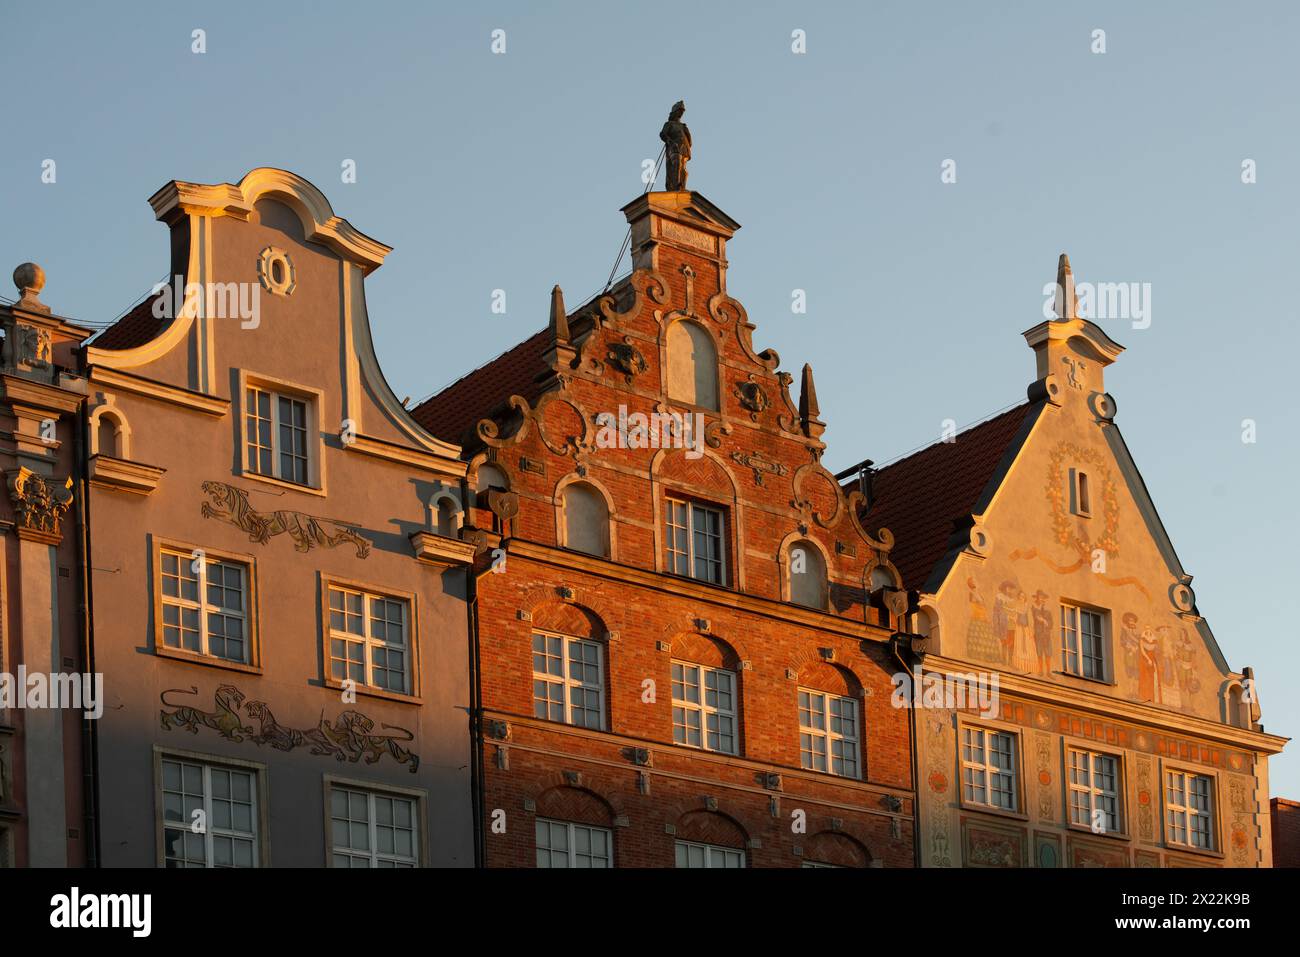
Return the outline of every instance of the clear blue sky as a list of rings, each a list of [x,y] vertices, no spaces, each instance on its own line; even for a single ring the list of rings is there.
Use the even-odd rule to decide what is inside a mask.
[[[1297,402],[1290,363],[1298,348],[1296,209],[1300,209],[1300,129],[1295,108],[1300,13],[1294,3],[602,3],[252,3],[8,4],[4,16],[5,149],[0,150],[0,267],[34,259],[47,269],[46,303],[87,323],[111,320],[167,272],[167,236],[145,201],[165,181],[231,182],[261,164],[293,169],[321,187],[342,217],[396,249],[367,285],[379,356],[398,395],[425,396],[542,326],[554,282],[574,304],[602,287],[626,229],[618,208],[641,191],[640,162],[658,154],[657,131],[673,101],[684,97],[695,144],[690,183],[745,226],[731,246],[730,288],[757,325],[756,345],[777,349],[788,371],[814,364],[833,470],[869,456],[881,462],[935,438],[945,418],[965,424],[1022,399],[1034,365],[1019,333],[1041,320],[1042,288],[1067,250],[1080,280],[1151,282],[1153,323],[1143,331],[1115,321],[1101,323],[1128,350],[1106,374],[1122,428],[1230,664],[1255,667],[1268,730],[1300,733],[1299,648],[1285,604],[1295,593]],[[1300,799],[1300,743],[1272,763],[1273,793]],[[957,160],[957,184],[940,184],[940,162]],[[191,31],[207,30],[207,54],[191,54]],[[794,288],[807,290],[808,314],[791,314]],[[57,184],[40,183],[43,159],[57,160]],[[1240,183],[1244,158],[1258,162],[1258,183]],[[490,53],[490,32],[506,30],[507,54]],[[507,315],[488,309],[495,288],[507,290]],[[340,183],[342,160],[357,161],[357,184]],[[1257,421],[1258,443],[1241,443],[1242,419]],[[792,30],[806,30],[807,54],[790,52]],[[1106,30],[1107,53],[1090,53],[1092,30]]]

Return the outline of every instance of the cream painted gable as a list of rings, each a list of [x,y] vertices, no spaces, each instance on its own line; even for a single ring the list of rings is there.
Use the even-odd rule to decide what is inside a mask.
[[[429,434],[411,418],[386,382],[374,352],[364,290],[364,278],[380,266],[390,248],[362,234],[334,213],[324,195],[305,179],[283,170],[261,168],[248,173],[238,184],[202,185],[176,181],[168,184],[149,200],[158,218],[171,226],[176,316],[146,343],[123,349],[88,347],[87,358],[92,368],[123,373],[209,399],[231,401],[239,409],[242,376],[272,377],[305,392],[318,392],[325,398],[320,413],[320,432],[356,450],[415,464],[454,458],[459,450]],[[183,291],[190,282],[213,292],[187,298]],[[248,303],[256,302],[256,316],[245,315]]]
[[[933,651],[986,669],[1030,675],[1046,681],[1244,727],[1258,718],[1258,707],[1240,703],[1242,675],[1229,668],[1205,620],[1197,614],[1189,576],[1182,568],[1113,418],[1117,403],[1104,392],[1103,370],[1121,349],[1091,323],[1073,319],[1044,323],[1025,334],[1038,354],[1039,378],[1029,390],[1043,406],[1007,469],[995,475],[974,508],[973,545],[957,552],[935,593],[921,600],[938,622]],[[1100,611],[1104,618],[1105,681],[1065,674],[1062,605]],[[1083,515],[1076,483],[1079,472],[1086,475],[1088,510]]]

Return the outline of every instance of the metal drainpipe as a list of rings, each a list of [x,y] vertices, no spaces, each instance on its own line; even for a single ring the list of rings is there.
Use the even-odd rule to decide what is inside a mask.
[[[77,559],[81,581],[81,593],[77,604],[83,644],[83,658],[87,672],[93,681],[96,675],[92,610],[93,606],[88,491],[88,463],[89,423],[84,402],[77,410],[74,441],[78,472],[76,497],[78,533],[76,540]],[[85,844],[87,868],[98,868],[100,860],[98,769],[98,733],[96,720],[83,717],[82,731],[83,809],[87,839]]]
[[[476,868],[485,867],[486,846],[482,815],[484,810],[484,782],[480,651],[478,639],[477,589],[478,577],[471,561],[466,573],[467,634],[470,672],[469,679],[471,700],[469,728],[471,736],[471,797],[475,864]]]
[[[911,773],[913,789],[913,838],[915,867],[919,868],[923,867],[920,834],[920,805],[921,783],[919,779],[918,756],[918,744],[916,712],[913,699],[908,708],[909,714]],[[915,692],[915,676],[911,666],[903,658],[900,651],[903,635],[896,633],[891,640],[891,648],[896,659],[909,676],[910,691]]]

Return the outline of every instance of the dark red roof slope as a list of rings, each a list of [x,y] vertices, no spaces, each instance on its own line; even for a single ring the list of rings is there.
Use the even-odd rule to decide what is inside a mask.
[[[153,306],[158,297],[150,296],[130,310],[113,324],[105,328],[90,344],[95,348],[114,350],[124,350],[145,344],[157,336],[166,324],[166,320],[156,318],[153,314]]]
[[[544,329],[478,369],[464,376],[413,409],[411,414],[418,423],[436,437],[452,443],[470,445],[475,436],[474,429],[480,419],[491,417],[505,408],[510,396],[517,394],[534,403],[542,393],[537,378],[549,370],[542,358],[550,340],[548,329]]]
[[[1027,418],[1040,406],[1036,403],[1025,403],[958,434],[953,442],[939,442],[883,468],[873,478],[873,504],[863,524],[872,533],[883,527],[892,531],[896,542],[889,556],[909,589],[921,589],[948,548],[954,519],[969,516]]]

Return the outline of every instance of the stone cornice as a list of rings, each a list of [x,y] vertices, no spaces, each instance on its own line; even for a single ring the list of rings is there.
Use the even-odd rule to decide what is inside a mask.
[[[140,494],[148,494],[156,489],[162,476],[166,472],[164,468],[104,455],[99,453],[89,459],[89,480],[93,486]]]
[[[569,761],[600,765],[611,768],[706,784],[786,799],[803,798],[790,784],[797,782],[839,787],[854,795],[892,796],[909,805],[914,799],[914,793],[907,789],[854,778],[827,775],[781,764],[744,757],[676,747],[661,741],[637,738],[610,731],[597,731],[492,709],[484,709],[484,718],[500,718],[516,728],[525,728],[540,733],[579,738],[612,746],[643,746],[662,756],[688,758],[693,765],[737,768],[758,773],[777,771],[784,782],[781,790],[765,789],[756,784],[747,785],[650,766],[643,766],[588,754],[578,755],[569,750],[550,750],[512,738],[508,740],[485,739],[485,744],[515,750],[546,754]],[[903,810],[895,812],[874,808],[864,802],[838,805],[859,813],[910,820],[913,815]],[[836,806],[837,802],[824,798],[805,798],[824,806]]]
[[[440,456],[430,452],[396,444],[380,439],[368,436],[357,435],[352,441],[345,444],[345,449],[433,472],[440,475],[463,478],[469,465],[454,456],[456,446],[448,446],[449,452],[448,456]]]
[[[1268,754],[1279,754],[1290,738],[1236,727],[1193,716],[1178,714],[1143,703],[1096,693],[1062,684],[998,672],[999,693],[1059,707],[1067,707],[1168,732],[1193,736],[1250,751]],[[949,659],[927,654],[920,663],[924,671],[966,674],[979,672],[982,668],[976,663]]]
[[[169,223],[182,216],[195,215],[214,217],[231,216],[241,220],[248,220],[256,202],[262,198],[271,198],[293,209],[300,219],[307,239],[322,244],[361,267],[367,274],[380,266],[391,248],[360,232],[346,220],[335,215],[328,201],[318,188],[302,177],[284,170],[262,167],[250,171],[236,184],[205,185],[179,181],[170,181],[148,200],[158,219]]]
[[[409,537],[416,558],[423,562],[447,567],[466,566],[472,564],[477,544],[446,537],[427,531],[417,531]]]
[[[39,382],[19,376],[6,374],[0,376],[0,399],[14,405],[21,404],[42,410],[67,414],[75,411],[84,399],[82,395],[56,386]]]
[[[229,413],[231,401],[217,396],[200,393],[115,369],[92,365],[89,371],[89,382],[185,408],[215,417],[221,417]]]
[[[852,639],[886,642],[893,636],[890,629],[811,610],[797,605],[751,595],[724,587],[703,585],[688,579],[644,570],[575,552],[515,538],[502,540],[508,555],[515,555],[562,568],[660,591],[700,603],[755,614]]]

